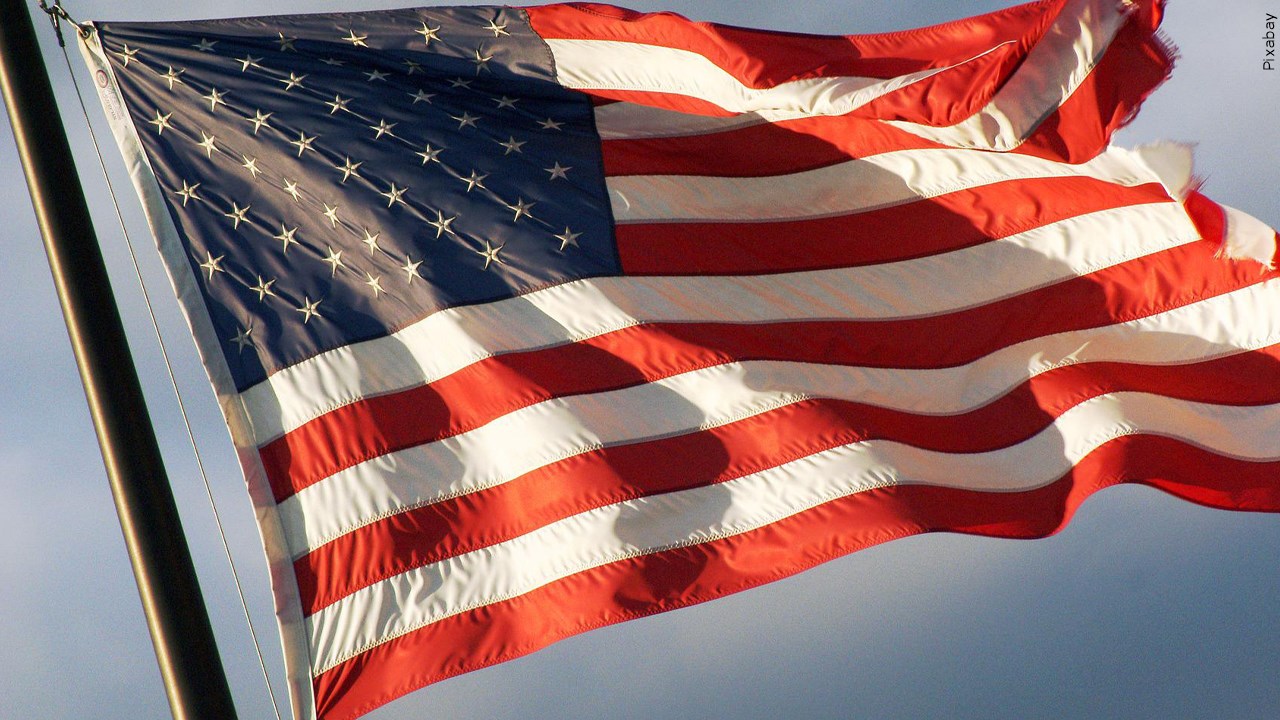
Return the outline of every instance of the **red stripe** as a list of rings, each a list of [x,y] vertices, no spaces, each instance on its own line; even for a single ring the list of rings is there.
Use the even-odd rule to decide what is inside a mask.
[[[935,75],[881,96],[851,112],[850,116],[877,120],[902,121],[941,127],[957,124],[981,110],[993,97],[1025,59],[1030,46],[1038,37],[1025,37],[1018,43],[995,47],[992,51]]]
[[[1015,152],[1074,163],[1086,162],[1107,147],[1113,133],[1131,121],[1146,98],[1167,79],[1172,71],[1174,51],[1155,33],[1163,14],[1163,0],[1157,2],[1136,4],[1134,15],[1118,34],[1098,64],[1082,84],[1054,113],[1047,117]]]
[[[672,93],[648,91],[622,90],[603,88],[594,88],[583,92],[589,93],[594,105],[603,105],[619,102],[624,102],[651,107],[655,107],[690,114],[714,117],[733,117],[739,113],[727,110],[712,102],[697,97]]]
[[[1061,529],[1084,500],[1097,490],[1122,482],[1148,484],[1190,501],[1216,507],[1280,512],[1280,485],[1275,484],[1280,462],[1249,462],[1221,456],[1165,437],[1127,436],[1111,441],[1081,461],[1065,478],[1038,490],[1013,493],[988,493],[924,486],[899,486],[854,494],[739,536],[613,563],[554,582],[519,597],[456,615],[382,644],[313,679],[319,720],[348,720],[415,689],[452,676],[521,656],[561,639],[602,626],[703,602],[785,577],[840,556],[893,539],[930,531],[950,531],[1009,538],[1043,537]]]
[[[1280,402],[1280,345],[1262,351],[1231,356],[1193,365],[1164,366],[1100,363],[1063,367],[1035,377],[994,402],[966,414],[950,416],[924,416],[851,402],[827,400],[804,401],[744,420],[692,434],[597,450],[543,467],[497,487],[400,513],[348,533],[294,562],[304,612],[307,616],[359,589],[408,570],[508,540],[572,515],[634,498],[692,488],[740,477],[842,445],[869,440],[892,440],[927,450],[955,453],[983,452],[1011,446],[1039,433],[1069,409],[1090,398],[1113,392],[1134,391],[1215,404],[1245,405]]]
[[[606,177],[634,175],[682,175],[724,177],[762,177],[795,173],[898,150],[938,148],[942,146],[889,125],[857,118],[843,116],[809,118],[751,125],[739,129],[676,137],[602,140],[602,155]]]
[[[507,354],[483,360],[429,385],[356,402],[313,420],[261,448],[261,457],[277,501],[362,460],[458,434],[514,410],[554,397],[620,388],[731,360],[769,359],[902,368],[947,367],[967,363],[994,350],[1032,338],[1142,317],[1265,280],[1270,274],[1258,274],[1255,265],[1214,260],[1210,243],[1194,243],[960,313],[890,322],[804,322],[761,324],[656,324],[634,328],[544,350]]]
[[[627,275],[735,275],[824,269],[900,261],[965,248],[1080,215],[1115,208],[1170,201],[1165,189],[1157,182],[1130,188],[1090,178],[1067,177],[1006,181],[907,203],[844,216],[782,222],[736,223],[677,223],[617,225],[615,233],[621,266]]]
[[[944,69],[877,98],[851,111],[847,116],[872,120],[900,120],[929,125],[944,126],[958,123],[979,110],[990,100],[1009,75],[1025,58],[1028,42],[999,46],[977,58],[966,59],[959,65]],[[694,114],[712,116],[732,116],[739,113],[693,95],[644,90],[592,87],[579,89],[597,101],[627,102]]]
[[[544,38],[617,40],[684,49],[701,54],[749,87],[768,88],[794,79],[843,75],[886,78],[966,62],[1008,40],[1017,44],[890,93],[855,112],[858,117],[950,126],[985,105],[1021,64],[1065,3],[1054,0],[1017,7],[921,30],[865,36],[831,37],[766,32],[691,22],[672,14],[641,14],[598,5],[556,6],[528,8],[532,26]],[[1113,131],[1128,123],[1143,100],[1167,78],[1172,66],[1173,51],[1155,34],[1163,13],[1162,0],[1139,0],[1132,15],[1080,88],[1037,128],[1017,152],[1080,163],[1104,150]],[[694,113],[723,114],[722,110],[697,98],[658,94],[590,90],[591,94]]]
[[[702,55],[750,88],[767,88],[801,78],[848,76],[890,78],[928,69],[951,66],[970,59],[1009,39],[1019,42],[1023,54],[1038,40],[1065,0],[1046,0],[917,30],[865,35],[826,36],[747,29],[689,20],[675,13],[641,13],[600,4],[576,3],[525,8],[533,28],[544,39],[587,39],[620,41],[687,50]],[[970,88],[958,88],[945,93],[954,99],[968,92]]]
[[[1215,242],[1220,248],[1226,239],[1226,219],[1224,210],[1221,206],[1197,190],[1188,193],[1184,206],[1202,238]]]

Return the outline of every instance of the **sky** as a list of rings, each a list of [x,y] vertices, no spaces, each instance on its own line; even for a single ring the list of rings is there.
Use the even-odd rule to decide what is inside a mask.
[[[1280,712],[1280,516],[1205,509],[1146,488],[1119,487],[1090,498],[1063,533],[1039,541],[1012,541],[933,533],[871,548],[778,583],[707,604],[578,636],[519,660],[434,685],[368,715],[377,720],[716,718],[1059,718],[1276,717]],[[0,120],[0,418],[0,718],[163,718],[169,712],[7,121]],[[1207,195],[1280,225],[1280,134],[1274,118],[1280,103],[1280,70],[1263,70],[1266,13],[1280,14],[1276,0],[1177,0],[1163,26],[1183,55],[1172,77],[1116,141],[1129,146],[1158,139],[1194,141]],[[45,21],[37,27],[175,491],[241,719],[272,717],[271,708],[203,489],[66,67]],[[136,200],[94,97],[89,108],[167,342],[273,681],[284,702],[283,671],[262,553],[232,446],[151,244]],[[634,10],[675,10],[692,18],[795,31],[840,34],[904,29],[997,9],[1011,2],[904,0],[631,0]],[[207,3],[100,0],[66,0],[77,19],[149,20],[399,7],[395,0],[217,0]],[[87,73],[73,50],[71,66],[87,89]]]

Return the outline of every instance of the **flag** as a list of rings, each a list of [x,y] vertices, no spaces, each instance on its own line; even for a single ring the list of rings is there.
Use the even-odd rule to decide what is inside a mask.
[[[1054,533],[1089,494],[1117,482],[1142,482],[1207,506],[1280,510],[1277,280],[1272,229],[1199,193],[1185,147],[1111,148],[1110,136],[1170,72],[1174,53],[1158,34],[1159,2],[1051,0],[912,32],[830,38],[748,30],[582,3],[524,8],[448,8],[176,23],[98,23],[86,56],[238,448],[268,554],[296,716],[349,719],[431,682],[525,654],[574,633],[734,593],[880,542],[936,529],[1017,538]]]

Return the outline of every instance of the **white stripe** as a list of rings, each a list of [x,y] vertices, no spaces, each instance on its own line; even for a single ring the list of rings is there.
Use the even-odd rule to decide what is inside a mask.
[[[893,91],[966,63],[920,71],[888,79],[847,76],[811,78],[791,81],[765,88],[749,87],[704,56],[693,51],[621,41],[565,39],[548,39],[560,84],[577,90],[613,90],[633,92],[653,92],[693,97],[734,113],[758,112],[765,120],[777,120],[816,115],[843,115]],[[1011,40],[980,53],[975,59],[991,53]]]
[[[1005,151],[1017,148],[1045,118],[1058,109],[1082,84],[1125,23],[1132,9],[1124,0],[1075,0],[1064,8],[1041,39],[991,101],[984,108],[960,123],[945,128],[900,121],[886,121],[891,125],[919,136],[952,147]]]
[[[1084,164],[1072,165],[1025,155],[990,153],[944,148],[894,151],[788,175],[759,177],[653,176],[616,176],[607,179],[613,214],[619,224],[659,222],[772,221],[818,218],[858,213],[1006,181],[1031,178],[1090,177],[1130,187],[1161,180],[1136,152],[1115,147]]]
[[[596,129],[602,139],[609,140],[678,137],[715,133],[739,129],[769,122],[758,113],[747,113],[728,117],[697,115],[629,102],[616,102],[594,108]]]
[[[1011,447],[984,453],[955,454],[926,451],[889,441],[855,443],[720,484],[629,501],[579,514],[512,540],[406,572],[358,591],[308,618],[317,674],[360,652],[449,616],[518,596],[570,575],[631,557],[748,532],[838,498],[869,489],[898,484],[921,484],[990,492],[1028,491],[1051,483],[1094,450],[1117,437],[1153,433],[1177,438],[1224,455],[1253,460],[1271,460],[1280,455],[1280,406],[1222,407],[1138,393],[1120,393],[1095,397],[1071,409],[1035,437]]]
[[[1220,205],[1224,212],[1225,225],[1222,252],[1227,257],[1238,259],[1251,259],[1271,270],[1274,266],[1274,260],[1277,249],[1277,235],[1275,230],[1256,218],[1230,206]]]
[[[592,395],[556,399],[510,413],[485,426],[451,438],[383,456],[338,473],[297,493],[278,506],[293,552],[298,556],[358,527],[405,510],[502,484],[524,473],[597,448],[678,435],[720,425],[810,397],[847,400],[925,415],[955,415],[985,406],[1029,378],[1062,366],[1093,362],[1123,362],[1154,365],[1190,363],[1280,343],[1280,314],[1259,310],[1280,306],[1280,281],[1273,281],[1146,318],[1092,330],[1070,332],[1024,341],[959,367],[921,370],[851,367],[766,361],[736,363],[690,372],[650,384]]]
[[[1069,277],[1196,240],[1198,234],[1178,203],[1157,203],[1115,209],[1069,219],[1006,238],[941,255],[875,266],[745,277],[665,277],[599,278],[579,281],[487,305],[454,309],[437,313],[389,337],[336,349],[284,370],[242,393],[260,445],[330,410],[366,397],[434,381],[481,359],[501,353],[550,347],[649,322],[763,322],[812,319],[899,319],[953,311],[1007,297]]]
[[[985,107],[956,125],[941,127],[904,121],[885,121],[912,134],[952,147],[1010,151],[1019,146],[1036,127],[1078,89],[1126,21],[1129,12],[1120,0],[1078,0],[1066,6],[1013,74]],[[630,103],[616,103],[596,108],[598,130],[605,139],[629,139],[671,137],[720,132],[770,121],[780,121],[820,115],[835,115],[850,111],[871,99],[852,96],[835,100],[811,100],[807,103],[795,102],[781,106],[766,106],[759,103],[740,105],[742,116],[726,118],[686,114]],[[699,96],[703,90],[674,70],[659,77],[648,77],[646,89]],[[689,77],[707,78],[708,73],[691,71],[693,63],[682,63],[672,55],[664,60],[667,66],[691,70]],[[589,58],[585,53],[568,61],[585,66],[574,73],[590,76],[589,60],[598,64],[602,58]],[[623,76],[650,72],[643,66],[619,69]],[[858,92],[885,91],[897,88],[870,86]],[[647,86],[658,82],[671,82],[671,90]],[[732,98],[732,89],[726,89],[713,97],[728,93]]]

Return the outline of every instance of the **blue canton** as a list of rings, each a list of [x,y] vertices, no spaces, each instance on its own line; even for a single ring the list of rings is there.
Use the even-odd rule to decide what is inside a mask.
[[[318,15],[180,23],[106,23],[99,26],[104,47],[189,259],[238,390],[244,390],[278,370],[332,348],[387,335],[441,309],[496,300],[579,278],[619,273],[598,141],[589,100],[556,84],[548,50],[521,12],[505,8],[475,7]]]

